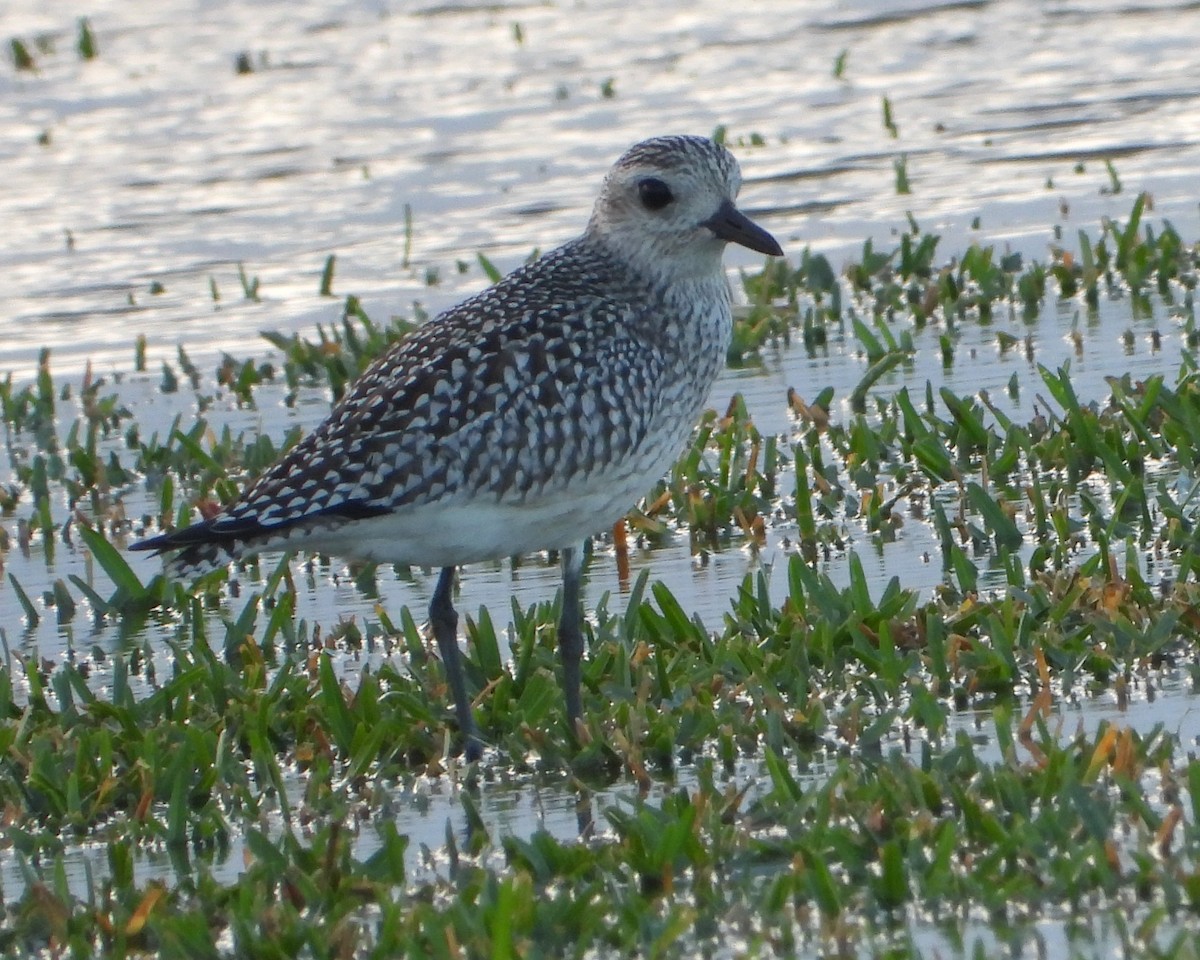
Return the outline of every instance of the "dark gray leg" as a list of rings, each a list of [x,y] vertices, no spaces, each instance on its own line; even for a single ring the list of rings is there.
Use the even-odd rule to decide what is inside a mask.
[[[569,731],[574,735],[577,721],[582,717],[581,690],[581,660],[583,649],[583,640],[581,627],[580,583],[581,579],[583,552],[582,545],[561,550],[563,581],[562,607],[558,635],[560,656],[563,664],[563,684],[565,693]]]
[[[452,603],[452,595],[455,567],[450,566],[442,569],[429,609],[430,620],[453,696],[459,729],[464,741],[464,753],[468,761],[478,760],[482,752],[482,744],[474,721],[457,640],[457,628],[458,618]]]

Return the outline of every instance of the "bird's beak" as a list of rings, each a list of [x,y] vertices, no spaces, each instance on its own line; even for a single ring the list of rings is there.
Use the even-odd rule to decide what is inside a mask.
[[[702,223],[720,239],[738,244],[765,255],[777,257],[783,256],[783,250],[773,236],[740,212],[730,200],[726,200],[712,217]]]

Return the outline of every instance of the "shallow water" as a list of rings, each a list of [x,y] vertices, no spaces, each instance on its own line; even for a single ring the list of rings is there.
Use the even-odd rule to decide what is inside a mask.
[[[380,848],[376,827],[383,818],[391,819],[410,840],[405,857],[406,876],[413,883],[450,875],[447,839],[452,835],[460,852],[471,848],[470,821],[463,808],[463,795],[467,793],[489,837],[528,839],[541,830],[563,840],[612,834],[608,810],[634,810],[639,802],[654,804],[678,789],[694,790],[698,782],[693,770],[683,767],[674,779],[655,782],[647,794],[627,780],[585,795],[538,776],[493,768],[470,787],[462,781],[453,763],[449,775],[380,786],[387,799],[362,822],[349,818],[355,856],[363,860]],[[1104,910],[1091,917],[1063,909],[1055,909],[1000,927],[993,918],[955,920],[954,911],[937,923],[910,910],[893,932],[910,936],[926,956],[978,957],[976,943],[990,956],[1003,947],[1009,957],[1109,956],[1106,950],[1118,939]],[[1182,752],[1200,746],[1200,710],[1195,708],[1195,692],[1184,672],[1168,668],[1143,675],[1122,702],[1111,692],[1056,697],[1046,722],[1054,737],[1062,743],[1082,733],[1092,740],[1103,723],[1145,732],[1160,726]],[[201,869],[222,883],[232,883],[243,869],[243,849],[235,837],[229,856],[191,865],[158,846],[139,845],[134,856],[139,883],[157,879],[168,882],[181,870]],[[950,745],[961,732],[969,736],[976,756],[984,763],[1003,763],[990,708],[982,708],[956,715],[933,747]],[[61,859],[72,892],[85,898],[90,884],[101,885],[110,872],[104,843],[69,845]],[[717,781],[720,786],[744,792],[744,810],[771,790],[770,777],[761,758],[749,757]],[[803,789],[816,786],[834,771],[845,748],[831,745],[793,773]],[[17,900],[28,876],[13,856],[0,857],[0,902]],[[879,745],[883,754],[902,753],[918,764],[924,738],[920,730],[895,731]],[[1147,772],[1146,801],[1158,811],[1169,807]],[[303,784],[290,780],[292,809],[302,808]],[[1118,854],[1128,860],[1137,847],[1129,834]],[[732,941],[714,956],[741,956]],[[1011,763],[1037,763],[1033,752],[1009,759]],[[277,821],[268,829],[283,830]]]
[[[724,124],[747,177],[741,203],[796,255],[807,245],[840,268],[869,239],[890,250],[910,211],[948,254],[976,241],[1044,261],[1057,229],[1070,249],[1080,228],[1095,236],[1102,216],[1125,220],[1138,190],[1153,196],[1152,220],[1169,219],[1187,240],[1199,236],[1200,9],[1191,3],[1013,1],[928,4],[762,2],[748,13],[711,0],[667,6],[653,17],[617,0],[572,5],[478,4],[96,2],[88,8],[101,56],[85,64],[74,55],[74,7],[10,0],[0,14],[0,42],[19,35],[36,51],[36,74],[0,65],[1,275],[5,277],[0,372],[27,381],[47,345],[56,374],[78,379],[89,360],[98,376],[131,371],[135,336],[147,336],[150,375],[126,378],[122,391],[147,429],[197,414],[191,394],[160,395],[156,370],[182,346],[206,372],[224,352],[270,358],[259,329],[303,332],[340,318],[342,296],[354,292],[374,319],[447,306],[486,283],[473,257],[480,250],[505,270],[579,232],[604,169],[632,141],[668,130],[707,133]],[[1081,400],[1102,400],[1107,375],[1169,373],[1179,364],[1180,324],[1160,303],[1148,319],[1115,300],[1091,323],[1077,302],[1049,304],[1032,326],[1011,318],[963,327],[954,367],[942,368],[935,327],[913,332],[918,353],[877,387],[946,385],[960,395],[987,389],[1002,410],[1028,418],[1040,387],[1035,364],[1054,369],[1069,360]],[[789,435],[788,386],[808,397],[835,386],[835,418],[867,366],[852,335],[832,334],[826,350],[768,347],[759,366],[725,372],[712,397],[719,410],[739,390],[762,431]],[[685,537],[633,558],[714,628],[746,572],[785,565],[787,529],[779,528],[760,553],[737,547],[694,558]],[[465,611],[550,600],[559,584],[556,566],[534,556],[521,565],[480,565],[464,572],[459,607]],[[848,531],[875,586],[896,575],[904,586],[929,591],[943,579],[932,528],[910,523],[896,542],[876,547],[851,526]],[[80,645],[118,646],[115,635],[47,617],[27,631],[8,580],[0,582],[0,622],[12,646],[55,662]],[[498,830],[573,829],[571,795],[520,787],[482,804]],[[298,614],[327,625],[346,615],[370,616],[375,604],[334,568],[301,583]],[[311,427],[328,409],[319,399],[290,411],[270,389],[257,410],[214,410],[212,419],[279,435],[295,420]],[[33,597],[84,563],[69,547],[49,559],[36,546],[28,558],[11,549],[3,562]],[[441,793],[414,803],[403,829],[437,846],[456,800]],[[432,577],[402,581],[380,572],[378,594],[389,610],[428,603]],[[588,569],[587,596],[624,606],[612,554],[601,545]],[[1192,693],[1181,686],[1160,695],[1159,706],[1190,718]],[[319,275],[328,254],[337,254],[336,300],[318,296]],[[1034,355],[997,349],[996,330],[1032,338]],[[896,194],[893,162],[905,155],[913,193]],[[260,301],[243,299],[238,264],[260,281]],[[759,257],[731,249],[730,267],[757,267]],[[899,136],[884,129],[882,99],[889,98]],[[238,76],[233,62],[244,51],[257,69]],[[1024,386],[1015,401],[1005,391],[1014,373]],[[843,557],[828,569],[835,582],[846,577]],[[833,76],[834,59],[846,51],[844,77]],[[148,577],[155,561],[139,557],[136,570]],[[48,37],[54,52],[35,50],[34,37]],[[135,494],[127,505],[132,517],[146,506]]]
[[[877,4],[763,3],[748,18],[715,2],[677,6],[652,22],[624,4],[397,7],[358,3],[103,3],[90,12],[101,55],[86,64],[74,57],[72,15],[53,6],[15,0],[0,19],[3,36],[53,36],[57,53],[39,58],[39,73],[0,72],[0,156],[7,172],[0,219],[19,226],[0,239],[7,295],[5,367],[28,376],[40,345],[54,346],[59,369],[128,364],[133,335],[146,333],[154,351],[170,356],[179,341],[199,360],[221,348],[245,352],[257,328],[310,330],[315,320],[336,318],[338,305],[315,296],[325,254],[340,256],[335,290],[357,293],[372,316],[405,313],[416,298],[437,309],[483,283],[477,269],[458,277],[453,263],[483,249],[504,269],[579,232],[606,165],[634,139],[667,131],[709,132],[725,124],[732,142],[758,132],[766,143],[739,150],[747,180],[743,200],[794,254],[806,243],[838,264],[869,237],[886,247],[910,209],[954,251],[974,237],[1043,258],[1053,225],[1093,228],[1101,215],[1124,216],[1137,189],[1153,193],[1157,214],[1194,234],[1200,56],[1185,24],[1200,24],[1200,13],[1184,2],[1137,9],[1123,2],[910,4],[911,13],[880,18]],[[239,304],[236,262],[261,279],[263,304]],[[891,161],[907,153],[913,194],[896,195]],[[414,216],[410,266],[402,268],[404,204]],[[1103,158],[1113,159],[1126,193],[1110,197]],[[881,123],[883,97],[889,97],[900,136],[891,139]],[[267,67],[239,77],[233,59],[243,51]],[[844,78],[832,76],[834,59],[847,52]],[[756,263],[755,255],[733,249],[731,263]],[[424,286],[428,267],[440,270],[441,285]],[[210,276],[223,294],[216,308],[209,299]],[[146,292],[155,278],[167,287],[158,297]]]

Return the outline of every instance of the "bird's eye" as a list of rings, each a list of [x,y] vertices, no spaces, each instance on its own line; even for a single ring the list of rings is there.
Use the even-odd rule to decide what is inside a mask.
[[[648,210],[655,211],[660,210],[673,201],[673,195],[667,184],[658,178],[651,177],[640,180],[638,184],[639,197],[644,207]]]

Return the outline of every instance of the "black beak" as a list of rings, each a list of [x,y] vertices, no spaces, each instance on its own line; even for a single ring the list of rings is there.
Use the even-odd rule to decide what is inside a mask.
[[[702,223],[721,239],[738,244],[765,255],[779,257],[784,255],[782,248],[772,235],[752,221],[738,210],[730,200],[726,200],[712,217]]]

